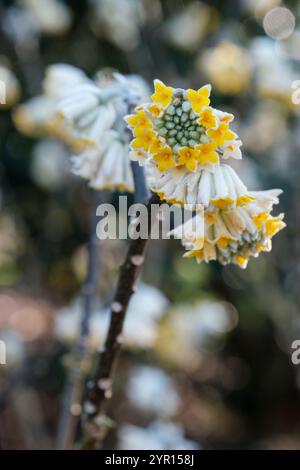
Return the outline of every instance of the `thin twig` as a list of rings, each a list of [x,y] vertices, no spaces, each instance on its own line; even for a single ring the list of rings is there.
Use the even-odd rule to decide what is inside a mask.
[[[107,401],[111,396],[112,377],[118,355],[122,341],[122,332],[128,306],[131,297],[135,289],[135,284],[139,270],[144,260],[144,253],[148,239],[144,238],[140,238],[130,241],[125,261],[120,269],[116,292],[114,299],[111,305],[110,319],[110,323],[104,347],[99,350],[96,360],[96,366],[94,375],[88,395],[87,400],[84,404],[84,417],[83,415],[84,429],[83,444],[82,448],[87,449],[94,449],[99,448],[107,429],[107,419],[104,412]],[[151,230],[151,205],[160,203],[160,198],[156,195],[152,195],[147,205],[148,217],[148,234]]]
[[[135,192],[134,196],[135,202],[145,204],[148,202],[149,198],[149,192],[144,173],[144,168],[140,166],[138,162],[136,161],[131,161],[131,167],[133,175],[135,186]]]
[[[57,447],[60,449],[71,449],[73,446],[79,421],[80,407],[82,400],[87,357],[86,356],[88,339],[90,330],[89,326],[93,303],[96,291],[99,272],[99,241],[96,234],[96,226],[97,222],[96,211],[100,201],[100,197],[99,192],[91,190],[90,227],[88,249],[88,263],[86,279],[82,289],[83,308],[79,335],[77,343],[74,348],[72,356],[72,361],[65,390],[64,397],[63,408],[58,428]]]

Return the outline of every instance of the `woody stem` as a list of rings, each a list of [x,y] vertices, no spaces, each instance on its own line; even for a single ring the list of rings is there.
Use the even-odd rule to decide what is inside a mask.
[[[94,375],[84,408],[84,429],[85,433],[82,449],[95,449],[99,447],[106,433],[107,427],[105,417],[105,410],[107,402],[111,395],[112,378],[122,341],[121,336],[129,302],[132,295],[135,289],[135,283],[141,266],[144,260],[144,254],[148,238],[131,239],[130,241],[126,257],[124,262],[120,269],[115,296],[111,306],[109,327],[104,346],[97,352],[96,365]],[[148,236],[151,231],[151,205],[160,203],[160,198],[156,195],[152,195],[148,201],[147,208]],[[145,181],[139,181],[139,185],[134,185],[138,189],[135,199],[140,200],[144,199],[146,194],[146,186]],[[143,177],[142,170],[134,173],[135,179]]]

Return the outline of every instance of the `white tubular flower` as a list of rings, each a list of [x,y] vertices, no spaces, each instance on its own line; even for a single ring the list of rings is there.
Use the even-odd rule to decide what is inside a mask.
[[[80,154],[72,158],[74,173],[88,179],[90,186],[96,189],[107,189],[132,192],[134,188],[133,178],[129,156],[130,135],[123,119],[130,105],[136,105],[145,94],[147,89],[143,80],[136,77],[124,77],[119,74],[114,74],[110,77],[99,72],[95,83],[80,85],[74,89],[58,103],[57,108],[64,122],[73,132],[74,137],[87,144],[85,150]]]
[[[56,100],[60,99],[71,91],[75,87],[81,84],[88,82],[89,80],[85,73],[76,67],[62,63],[54,64],[47,67],[43,84],[43,90],[45,95],[51,99]]]
[[[89,180],[89,185],[95,189],[107,189],[134,192],[134,185],[128,152],[128,141],[122,141],[118,132],[114,130],[108,130],[104,135],[101,142],[94,147],[90,148],[78,155],[72,157],[73,169],[73,173]]]
[[[88,83],[88,77],[78,68],[64,64],[55,64],[47,67],[45,77],[43,84],[43,94],[31,99],[17,107],[13,114],[13,118],[18,129],[23,133],[32,137],[46,137],[48,136],[55,137],[63,141],[72,148],[77,151],[81,149],[86,143],[77,138],[74,138],[72,129],[67,125],[61,119],[57,119],[56,110],[56,102],[80,84]]]
[[[245,205],[254,200],[254,196],[250,195],[246,187],[232,168],[225,164],[221,164],[216,167],[214,172],[204,170],[193,173],[187,171],[183,168],[174,168],[162,173],[156,169],[152,170],[149,182],[151,189],[167,202],[181,204],[181,205],[188,204],[195,208],[200,205],[206,208],[212,206],[219,208],[241,206]]]
[[[242,153],[240,149],[242,145],[242,141],[241,140],[237,140],[228,143],[223,146],[222,147],[223,155],[223,159],[233,158],[236,159],[242,159]]]
[[[249,210],[252,210],[252,214],[255,215],[255,210],[258,210],[258,212],[270,212],[275,204],[279,204],[279,195],[281,195],[283,191],[280,189],[270,189],[272,190],[256,191],[249,191],[249,195],[255,199],[255,204],[249,204]]]
[[[63,97],[57,104],[57,113],[66,125],[73,130],[74,136],[84,141],[88,144],[97,145],[97,141],[101,140],[101,136],[107,129],[112,128],[118,116],[122,118],[127,112],[129,105],[136,105],[143,98],[145,98],[146,89],[144,81],[134,76],[126,77],[114,72],[110,80],[106,77],[104,84],[101,84],[101,74],[98,74],[98,78],[96,82],[88,81],[72,88],[71,92],[65,92]]]
[[[190,218],[186,223],[177,227],[168,234],[173,235],[176,239],[181,239],[184,246],[191,249],[195,249],[199,250],[203,248],[205,236],[204,210],[200,210],[195,216]]]
[[[58,116],[62,119],[66,126],[73,131],[74,137],[84,141],[90,145],[95,145],[101,138],[106,130],[112,127],[116,117],[115,109],[111,103],[101,104],[99,88],[91,84],[92,85],[82,85],[77,87],[65,98],[58,102],[57,107]]]
[[[92,83],[78,85],[69,92],[64,94],[63,98],[57,103],[57,112],[69,122],[75,125],[81,118],[84,122],[86,119],[94,121],[97,115],[95,113],[100,106],[100,91],[98,87]]]
[[[211,208],[203,212],[203,214],[194,216],[203,218],[203,226],[199,228],[199,224],[195,227],[196,222],[189,221],[185,224],[174,229],[171,233],[177,238],[181,238],[183,244],[188,251],[184,256],[196,258],[197,262],[216,260],[223,265],[234,263],[245,269],[250,257],[257,257],[263,251],[270,251],[272,246],[271,240],[273,236],[286,226],[283,220],[284,215],[272,216],[270,212],[274,204],[278,203],[278,198],[279,190],[272,190],[268,191],[255,192],[256,197],[259,202],[254,201],[243,207],[239,207],[228,209],[223,209]],[[263,210],[263,206],[268,208],[268,212]]]

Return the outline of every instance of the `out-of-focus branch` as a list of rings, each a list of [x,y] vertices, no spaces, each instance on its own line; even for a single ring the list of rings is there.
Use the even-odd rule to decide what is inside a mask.
[[[63,408],[58,428],[57,447],[60,449],[71,449],[74,443],[80,415],[87,361],[88,359],[86,355],[87,349],[87,343],[90,331],[89,324],[95,296],[99,271],[99,241],[96,234],[96,225],[97,223],[96,210],[99,204],[101,196],[99,192],[91,190],[90,227],[88,249],[88,262],[86,279],[82,289],[82,293],[83,307],[79,335],[77,343],[74,348],[72,356],[72,361],[66,386],[64,396]]]
[[[27,24],[25,17],[20,13],[18,14],[14,11],[10,15],[10,9],[6,9],[3,5],[0,5],[0,33],[2,37],[10,46],[19,63],[24,79],[29,96],[34,96],[40,92],[43,75],[43,66],[40,51],[40,43],[38,34],[31,26]]]

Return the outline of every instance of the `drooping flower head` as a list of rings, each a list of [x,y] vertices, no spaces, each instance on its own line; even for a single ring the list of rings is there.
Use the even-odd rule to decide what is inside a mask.
[[[196,91],[191,89],[185,90],[164,85],[160,80],[154,80],[155,91],[152,95],[152,103],[137,107],[136,113],[125,118],[134,135],[131,145],[133,159],[140,159],[142,164],[145,157],[156,165],[159,171],[163,172],[171,168],[182,166],[193,172],[199,169],[212,169],[220,162],[220,158],[241,158],[240,146],[241,142],[229,127],[230,123],[233,119],[233,115],[215,109],[210,106],[210,99],[211,85],[206,85]]]
[[[91,187],[95,189],[104,189],[134,192],[134,184],[129,153],[129,146],[131,137],[124,121],[124,117],[130,105],[136,106],[148,91],[146,84],[141,78],[134,76],[126,77],[115,73],[108,77],[98,73],[96,81],[89,84],[84,84],[77,87],[57,103],[57,110],[65,125],[71,128],[74,136],[86,142],[86,147],[79,154],[72,156],[72,172],[88,180]]]
[[[47,67],[43,87],[43,94],[32,99],[17,108],[14,114],[14,121],[21,132],[34,137],[49,137],[64,141],[75,153],[71,158],[73,173],[86,179],[94,189],[107,189],[134,192],[134,185],[129,154],[129,145],[131,137],[123,118],[128,111],[128,105],[134,107],[148,96],[148,86],[141,77],[133,75],[125,76],[119,74],[100,70],[94,80],[90,79],[83,71],[75,67],[64,64],[55,64]]]
[[[177,238],[180,238],[187,251],[184,256],[195,258],[199,263],[203,261],[207,262],[215,260],[224,265],[234,263],[245,269],[250,257],[257,257],[262,252],[271,250],[272,245],[271,241],[273,236],[286,226],[283,220],[283,213],[276,216],[271,215],[272,205],[278,203],[278,196],[282,190],[272,190],[249,193],[256,199],[245,206],[232,209],[225,209],[213,208],[199,212],[195,217],[202,218],[202,224],[189,221],[170,232]]]
[[[14,110],[13,117],[16,127],[23,133],[31,137],[53,137],[63,141],[70,147],[76,151],[80,150],[86,145],[86,141],[74,133],[70,125],[62,120],[57,118],[56,108],[57,102],[81,85],[86,85],[89,81],[88,77],[78,68],[65,64],[54,64],[46,67],[45,77],[42,84],[43,93],[30,99],[20,105]]]

